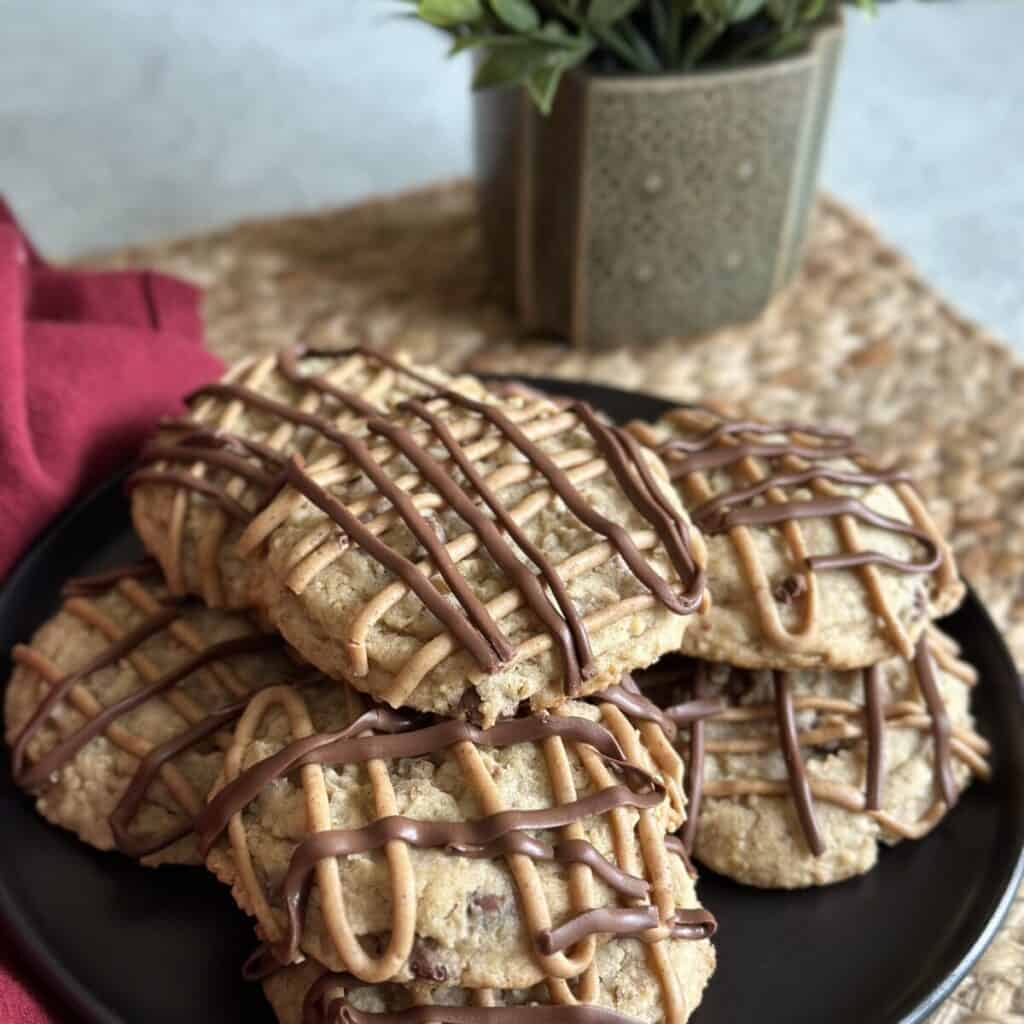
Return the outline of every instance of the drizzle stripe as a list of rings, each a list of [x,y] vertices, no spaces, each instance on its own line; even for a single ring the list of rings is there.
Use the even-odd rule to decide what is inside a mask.
[[[177,683],[201,668],[216,661],[243,654],[255,653],[279,646],[280,642],[276,636],[262,635],[241,636],[212,646],[133,694],[108,706],[75,733],[56,745],[31,767],[22,773],[19,782],[29,788],[39,785],[63,764],[72,758],[89,742],[104,731],[113,721],[169,689]],[[154,619],[166,626],[169,621],[164,614]],[[67,687],[67,680],[75,677],[67,677],[54,692]],[[134,638],[129,633],[121,642]]]
[[[621,807],[650,807],[660,802],[664,794],[637,794],[627,786],[617,785],[571,803],[534,811],[502,811],[471,822],[423,821],[401,816],[379,818],[360,828],[319,832],[305,839],[294,851],[282,887],[282,895],[288,916],[287,938],[273,951],[282,963],[292,962],[298,953],[309,883],[316,865],[322,860],[378,850],[393,840],[400,840],[416,848],[445,849],[458,855],[464,848],[475,849],[494,845],[515,853],[532,856],[531,844],[511,837],[513,833],[560,828],[590,816],[597,816]],[[616,869],[605,878],[618,889],[619,873]]]
[[[934,744],[935,784],[936,792],[946,803],[950,809],[956,801],[957,793],[950,752],[951,723],[935,678],[933,660],[927,645],[927,636],[921,636],[915,653],[914,666],[918,684],[931,717]]]
[[[609,520],[588,504],[563,470],[500,409],[451,392],[446,392],[446,396],[453,403],[476,413],[496,427],[501,433],[547,480],[552,489],[563,501],[577,519],[610,542],[616,549],[640,582],[668,609],[678,614],[691,614],[700,603],[700,594],[682,596],[676,595],[671,587],[642,556],[624,527]],[[691,583],[691,590],[702,590],[702,574],[697,573]],[[574,403],[570,410],[578,411],[579,403]],[[618,472],[622,472],[624,467],[620,466]]]
[[[885,771],[885,721],[881,695],[881,670],[877,664],[864,670],[865,713],[867,728],[868,758],[865,797],[865,806],[868,811],[881,809],[882,787]]]
[[[396,552],[367,528],[339,501],[307,475],[297,459],[292,458],[287,469],[287,482],[330,517],[355,543],[398,577],[417,595],[425,607],[444,625],[485,671],[493,672],[500,667],[499,659],[489,642],[465,615],[446,600],[415,564]],[[438,547],[438,539],[431,529],[434,545]],[[443,557],[450,563],[450,556],[445,552]]]
[[[813,799],[798,742],[796,726],[788,673],[776,671],[773,675],[779,733],[791,791],[805,838],[813,854],[818,858],[826,851],[816,819],[813,804]]]
[[[26,767],[26,748],[32,737],[50,716],[57,704],[63,701],[73,686],[94,672],[115,663],[163,629],[180,616],[180,608],[170,606],[129,632],[80,668],[70,673],[53,686],[20,733],[13,745],[13,772],[16,782],[21,786],[30,786],[30,779],[38,777],[41,782],[55,769],[50,767],[40,775],[35,767]]]
[[[528,604],[560,644],[567,684],[566,689],[570,696],[579,691],[581,678],[592,677],[594,670],[592,651],[587,632],[563,581],[549,560],[514,519],[466,454],[445,422],[418,400],[410,400],[399,407],[411,412],[428,424],[501,526],[536,567],[550,588],[561,613],[554,609],[537,580],[501,541],[500,534],[474,505],[473,525],[478,525],[481,538],[496,562],[504,568],[522,592]],[[502,548],[507,549],[512,558],[504,554]],[[468,523],[467,514],[459,513]]]
[[[294,741],[276,754],[246,769],[217,793],[196,820],[203,854],[207,853],[233,815],[250,803],[269,782],[302,765],[315,764],[335,766],[426,755],[467,741],[482,747],[505,747],[557,736],[594,747],[649,803],[633,806],[654,806],[665,796],[662,785],[644,770],[628,762],[614,737],[603,726],[578,717],[541,715],[504,721],[486,730],[463,721],[447,720],[422,728],[415,728],[415,721],[375,708],[338,734],[317,734]],[[357,735],[372,729],[390,730],[394,735]]]
[[[687,817],[682,834],[682,841],[688,853],[693,850],[700,814],[704,776],[705,732],[703,719],[699,717],[691,719],[691,738],[687,769]],[[694,698],[701,701],[707,676],[707,667],[702,661],[695,666],[692,685]]]

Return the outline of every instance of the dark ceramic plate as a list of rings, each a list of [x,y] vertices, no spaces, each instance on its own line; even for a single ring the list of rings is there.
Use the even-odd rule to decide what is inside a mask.
[[[975,706],[984,733],[994,744],[995,782],[972,787],[948,819],[928,839],[885,851],[877,868],[865,877],[827,889],[789,894],[751,890],[705,872],[701,897],[719,918],[718,969],[694,1024],[893,1024],[924,1020],[983,952],[1007,910],[1024,871],[1024,705],[1015,669],[999,633],[974,595],[944,624],[982,675]],[[0,760],[0,913],[48,987],[91,1022],[165,1024],[238,1021],[259,1024],[273,1021],[258,988],[242,983],[238,968],[255,943],[249,926],[220,885],[198,869],[144,869],[115,854],[99,854],[37,818],[30,803],[12,784],[7,756]],[[61,583],[71,575],[108,566],[138,553],[119,486],[115,481],[75,508],[45,534],[0,590],[0,678],[7,679],[10,645],[26,638],[56,606]],[[579,384],[536,381],[536,385],[586,398],[618,419],[659,416],[667,404],[650,397]]]

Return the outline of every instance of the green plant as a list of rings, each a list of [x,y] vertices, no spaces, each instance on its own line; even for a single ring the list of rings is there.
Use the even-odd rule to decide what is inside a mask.
[[[582,64],[603,71],[650,73],[687,70],[707,66],[722,67],[783,57],[804,49],[814,28],[835,17],[841,0],[400,0],[415,7],[415,16],[446,31],[453,39],[452,54],[471,49],[482,52],[473,85],[478,89],[517,82],[525,86],[542,112],[549,112],[562,74]],[[873,10],[873,0],[846,0],[864,9]]]

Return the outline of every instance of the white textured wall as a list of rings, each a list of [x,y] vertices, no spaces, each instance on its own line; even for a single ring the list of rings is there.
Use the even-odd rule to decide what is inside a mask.
[[[443,63],[444,40],[418,25],[389,19],[387,0],[184,0],[0,0],[0,185],[48,252],[57,256],[164,235],[188,232],[253,214],[314,208],[469,170],[466,65]],[[875,25],[854,16],[826,163],[826,185],[870,214],[966,312],[1024,343],[1024,3],[974,1],[887,5]]]

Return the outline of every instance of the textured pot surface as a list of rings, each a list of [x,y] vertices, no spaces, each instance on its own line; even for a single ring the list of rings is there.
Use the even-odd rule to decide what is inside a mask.
[[[821,28],[807,53],[786,60],[734,70],[658,76],[570,75],[563,83],[550,118],[540,117],[521,90],[484,91],[476,99],[477,170],[485,232],[496,270],[509,286],[525,328],[560,332],[582,347],[694,334],[756,316],[798,266],[816,184],[825,126],[841,48],[842,27]]]

